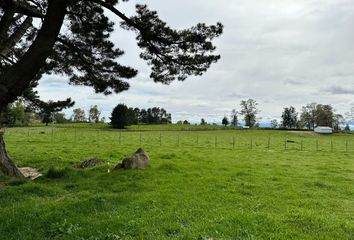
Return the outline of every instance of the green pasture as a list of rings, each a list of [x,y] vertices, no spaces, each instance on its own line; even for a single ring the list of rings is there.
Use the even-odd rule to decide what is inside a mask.
[[[134,126],[128,131],[113,130],[103,125],[96,128],[89,128],[84,125],[78,126],[11,128],[5,130],[5,138],[9,154],[20,167],[29,166],[37,168],[46,175],[34,181],[0,178],[0,239],[234,239],[354,239],[354,134],[338,134],[325,136],[315,135],[309,132],[295,132],[264,130],[236,130],[232,129],[208,131],[204,129],[182,131],[175,126],[162,129],[155,126]],[[151,168],[142,171],[113,170],[115,164],[142,146],[151,157]],[[94,157],[104,160],[105,164],[91,169],[79,170],[71,167],[84,159]]]

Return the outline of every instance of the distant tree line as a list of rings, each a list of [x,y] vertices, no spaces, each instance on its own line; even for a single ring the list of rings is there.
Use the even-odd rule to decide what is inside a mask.
[[[124,104],[118,104],[113,110],[111,116],[111,125],[115,128],[123,129],[128,126],[135,124],[168,124],[172,123],[172,118],[171,114],[164,109],[159,107],[155,107],[146,109],[133,108],[129,108]]]
[[[354,121],[354,107],[348,112],[343,115],[337,114],[331,105],[325,104],[309,103],[301,108],[300,113],[296,111],[295,107],[291,106],[289,107],[285,107],[282,113],[280,123],[275,119],[271,120],[270,124],[271,128],[302,129],[307,129],[312,130],[319,126],[325,126],[330,127],[337,131],[341,130],[350,131],[349,123]],[[222,125],[227,126],[231,125],[235,127],[239,125],[240,117],[241,116],[245,126],[250,128],[259,127],[259,119],[257,119],[257,115],[260,111],[258,104],[254,99],[249,99],[240,101],[240,110],[232,109],[229,119],[225,114],[221,121]],[[203,117],[199,125],[206,125],[207,123]],[[345,126],[342,130],[340,126]]]
[[[40,101],[28,103],[25,99],[21,99],[9,105],[6,109],[0,116],[0,126],[27,126],[34,123],[42,123],[46,124],[53,123],[82,122],[89,122],[93,123],[106,122],[105,117],[101,118],[101,111],[97,105],[90,106],[87,115],[84,109],[78,108],[73,109],[72,115],[68,118],[61,112],[63,109],[72,107],[75,104],[69,99],[62,101],[50,101],[46,102]],[[280,122],[275,119],[271,120],[270,125],[273,129],[279,128],[290,129],[307,129],[312,130],[319,126],[325,126],[330,127],[337,131],[343,130],[350,131],[349,124],[354,121],[354,107],[343,115],[336,113],[332,106],[327,104],[309,103],[302,107],[299,113],[293,106],[285,107],[282,112]],[[119,104],[114,108],[111,118],[112,127],[121,128],[134,124],[168,124],[172,123],[172,117],[164,108],[156,107],[146,109],[134,108],[129,108],[123,104]],[[222,125],[236,127],[240,125],[240,121],[243,121],[245,126],[251,128],[259,126],[259,119],[257,115],[260,111],[258,103],[252,99],[241,101],[239,110],[233,109],[229,117],[225,115],[221,121]],[[189,120],[177,121],[177,124],[190,125]],[[200,125],[209,125],[203,117],[200,122]]]
[[[77,108],[73,110],[73,114],[68,118],[61,111],[64,109],[72,107],[75,103],[69,99],[62,101],[50,101],[46,102],[42,101],[36,101],[28,102],[24,99],[20,99],[13,103],[8,105],[4,112],[0,116],[0,126],[14,127],[15,126],[27,126],[31,124],[42,123],[47,125],[50,123],[56,123],[58,124],[70,122],[92,122],[96,123],[101,122],[105,122],[105,118],[100,118],[101,111],[99,109],[97,105],[91,106],[88,112],[87,118],[85,112],[82,108]]]
[[[249,99],[247,100],[242,100],[240,103],[240,109],[239,111],[235,109],[232,110],[230,116],[230,120],[226,115],[222,118],[221,122],[225,127],[230,125],[234,127],[236,127],[240,124],[240,120],[239,116],[243,117],[243,120],[246,126],[250,128],[259,126],[259,124],[257,120],[257,115],[260,111],[258,107],[259,104],[253,99]]]
[[[344,130],[349,131],[349,123],[354,120],[354,108],[352,108],[350,112],[346,113],[345,115],[337,114],[331,105],[312,103],[310,103],[304,106],[303,106],[299,114],[293,106],[284,108],[281,118],[281,123],[279,124],[274,118],[271,122],[271,127],[274,128],[301,129],[307,129],[312,130],[319,126],[324,126],[333,128],[336,131]],[[344,125],[344,129],[340,128]]]

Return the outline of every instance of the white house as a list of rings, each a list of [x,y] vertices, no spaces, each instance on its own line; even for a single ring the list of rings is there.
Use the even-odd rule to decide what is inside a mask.
[[[329,127],[319,126],[315,128],[314,131],[315,133],[324,134],[331,134],[333,133],[333,129]]]

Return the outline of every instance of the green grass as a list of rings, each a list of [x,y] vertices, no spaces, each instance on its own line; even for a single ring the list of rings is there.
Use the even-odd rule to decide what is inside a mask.
[[[11,156],[19,165],[39,168],[45,175],[33,182],[6,178],[0,179],[0,239],[354,239],[354,135],[317,136],[306,133],[290,133],[283,131],[224,130],[220,131],[177,131],[119,132],[104,127],[99,129],[38,127],[6,129],[6,142]],[[124,157],[134,152],[139,146],[143,146],[151,157],[151,167],[144,171],[108,171]],[[86,170],[78,170],[71,167],[76,163],[91,156],[105,160],[107,164]],[[153,130],[158,127],[150,126],[148,130]]]
[[[237,128],[229,126],[228,127],[215,125],[192,125],[172,124],[165,124],[147,125],[143,124],[141,125],[134,125],[127,127],[128,130],[149,131],[200,131],[207,130],[205,131],[214,130],[233,130]]]

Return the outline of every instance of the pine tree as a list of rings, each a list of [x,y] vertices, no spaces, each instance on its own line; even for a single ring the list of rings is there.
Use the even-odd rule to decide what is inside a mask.
[[[125,29],[136,33],[137,43],[141,50],[140,56],[151,66],[151,78],[156,82],[167,84],[175,80],[184,80],[191,75],[201,75],[214,63],[218,61],[221,56],[213,54],[215,47],[211,41],[222,33],[224,27],[220,23],[210,26],[199,24],[186,30],[174,30],[161,20],[156,12],[151,10],[145,5],[137,5],[136,16],[128,17],[116,8],[119,0],[34,0],[28,1],[6,0],[0,0],[0,114],[4,111],[9,104],[16,100],[19,96],[30,95],[32,87],[41,79],[43,74],[47,73],[64,74],[72,85],[81,85],[93,87],[96,92],[105,94],[118,93],[128,89],[129,85],[126,80],[134,77],[138,74],[135,69],[118,63],[117,59],[125,53],[111,42],[110,36],[114,29],[114,24],[107,10],[122,20],[121,26]],[[2,139],[3,135],[0,132],[0,175],[22,176],[15,165],[7,155]],[[36,24],[42,20],[42,24]]]

